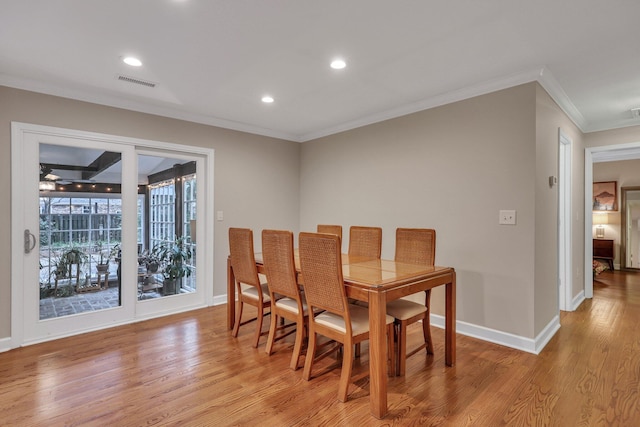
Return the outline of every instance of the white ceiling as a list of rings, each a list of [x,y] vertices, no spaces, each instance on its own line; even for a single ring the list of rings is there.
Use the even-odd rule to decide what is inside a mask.
[[[269,1],[223,0],[0,0],[0,84],[292,140],[303,141],[537,79],[584,132],[640,124],[629,111],[640,106],[640,58],[635,34],[640,16],[639,0],[452,0],[273,0]],[[154,89],[118,80],[118,74],[157,83]],[[143,61],[143,67],[132,68],[119,61],[125,55],[135,55]],[[338,55],[348,63],[346,70],[330,70],[329,62]],[[266,106],[259,99],[268,92],[276,101]]]

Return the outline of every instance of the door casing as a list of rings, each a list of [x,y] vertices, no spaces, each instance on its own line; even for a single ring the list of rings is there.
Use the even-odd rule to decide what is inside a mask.
[[[213,301],[213,263],[206,260],[213,259],[214,240],[213,231],[213,175],[214,153],[213,149],[75,130],[16,122],[12,122],[11,223],[11,326],[10,349],[16,347],[98,329],[129,323],[211,305]],[[32,227],[37,235],[37,227],[26,223],[25,216],[25,190],[23,180],[25,172],[21,167],[27,159],[23,148],[26,140],[52,143],[72,140],[76,143],[85,141],[92,149],[97,144],[118,144],[126,151],[134,152],[138,150],[163,153],[173,156],[195,156],[198,160],[198,180],[199,198],[197,206],[199,249],[197,253],[198,272],[197,287],[200,291],[198,298],[187,298],[174,309],[170,308],[171,302],[154,306],[150,304],[137,303],[137,291],[134,286],[129,289],[122,288],[122,317],[116,320],[108,319],[105,324],[34,340],[25,341],[23,309],[25,305],[25,283],[31,283],[25,275],[26,268],[24,252],[24,230]],[[126,260],[137,260],[136,232],[127,232],[122,239],[122,283],[136,283],[136,262]],[[137,183],[137,167],[134,155],[123,157],[123,173],[123,180],[132,179]],[[133,207],[137,196],[136,185],[128,189],[123,188],[123,206],[128,199]],[[123,229],[136,230],[136,215],[123,215]]]

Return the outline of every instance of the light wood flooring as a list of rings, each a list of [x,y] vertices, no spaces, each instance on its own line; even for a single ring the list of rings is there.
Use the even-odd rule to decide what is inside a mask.
[[[339,369],[305,382],[301,372],[288,369],[292,341],[276,345],[277,352],[269,358],[264,352],[264,337],[258,350],[250,346],[253,324],[241,327],[239,339],[233,339],[225,327],[225,305],[26,347],[0,354],[0,425],[26,426],[291,426],[295,425],[410,426],[426,425],[473,426],[639,426],[640,418],[640,275],[605,271],[594,284],[595,299],[585,301],[575,312],[561,314],[561,329],[538,356],[458,335],[457,366],[446,369],[443,359],[443,331],[434,327],[435,356],[416,355],[408,359],[406,377],[389,378],[389,415],[382,421],[370,416],[368,384],[366,379],[351,387],[349,402],[341,403],[336,400]],[[410,344],[420,342],[420,326],[410,328]],[[364,344],[363,361],[369,348]]]

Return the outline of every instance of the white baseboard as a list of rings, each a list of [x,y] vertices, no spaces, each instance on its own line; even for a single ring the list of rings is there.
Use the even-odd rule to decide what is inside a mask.
[[[513,334],[476,325],[461,321],[456,321],[456,332],[460,334],[512,348],[534,354],[538,354],[544,347],[557,331],[560,327],[559,316],[555,316],[538,336],[534,339],[518,336]],[[445,321],[444,316],[431,314],[431,325],[444,329]]]
[[[0,341],[0,353],[3,352],[5,352],[12,349],[12,339],[9,337],[5,338],[1,338]]]
[[[575,311],[585,299],[585,294],[583,289],[578,295],[574,297],[571,303],[572,311]]]
[[[456,321],[456,332],[460,334],[512,348],[531,353],[538,354],[544,347],[557,331],[560,327],[559,316],[555,316],[544,329],[535,339],[527,338],[461,321]],[[440,328],[444,328],[445,322],[444,316],[431,314],[430,320],[432,325]],[[4,352],[12,349],[12,342],[11,338],[2,338],[0,341],[0,352]],[[227,299],[226,294],[213,296],[213,306],[227,304]],[[574,298],[572,302],[574,309],[578,307],[584,299],[584,291]],[[137,319],[134,321],[146,320],[146,319]],[[149,318],[158,316],[149,316]]]
[[[539,335],[535,339],[527,338],[461,321],[456,321],[456,332],[460,334],[527,352],[537,354],[540,352],[557,331],[560,327],[559,319],[559,315],[554,317]],[[431,325],[444,329],[445,321],[444,316],[431,314]],[[227,300],[226,294],[213,297],[213,305],[217,305],[226,304]],[[582,298],[576,297],[573,302],[576,308],[581,303],[584,298],[584,294],[582,293]]]
[[[220,295],[216,296],[213,297],[213,304],[211,305],[215,306],[225,304],[227,303],[227,296],[225,293],[224,295]]]

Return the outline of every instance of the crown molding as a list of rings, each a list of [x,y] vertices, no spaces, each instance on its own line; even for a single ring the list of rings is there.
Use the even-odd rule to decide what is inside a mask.
[[[552,74],[546,67],[541,67],[537,80],[540,85],[544,88],[551,97],[572,121],[584,134],[587,130],[588,124],[583,115],[575,106],[559,83]]]
[[[530,70],[505,76],[430,97],[420,101],[366,116],[334,126],[301,135],[297,135],[238,122],[204,115],[103,94],[91,93],[80,89],[66,88],[33,80],[0,74],[0,85],[118,108],[166,117],[253,134],[296,142],[306,142],[372,124],[482,95],[533,81],[537,81],[582,132],[610,129],[620,127],[638,125],[634,122],[622,121],[618,124],[602,125],[595,128],[589,128],[586,121],[549,70],[545,67],[538,67]]]
[[[83,90],[57,86],[30,79],[13,77],[0,73],[0,85],[14,88],[29,91],[112,107],[186,121],[228,129],[258,135],[299,142],[298,136],[270,129],[254,126],[239,122],[183,111],[175,108],[168,108],[143,102],[135,101],[109,95],[92,93]]]
[[[449,104],[515,86],[537,80],[542,68],[538,68],[520,73],[508,75],[456,90],[433,96],[417,102],[371,115],[333,127],[321,130],[317,132],[306,134],[301,137],[302,142],[308,141],[379,122],[395,118],[436,107]]]

